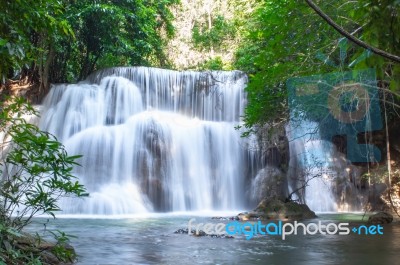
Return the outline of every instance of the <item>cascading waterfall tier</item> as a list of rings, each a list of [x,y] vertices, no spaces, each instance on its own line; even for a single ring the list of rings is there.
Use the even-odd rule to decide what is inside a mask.
[[[239,124],[246,101],[244,90],[247,79],[243,73],[238,71],[228,72],[180,72],[153,68],[136,67],[132,68],[115,68],[103,70],[92,75],[84,82],[67,85],[62,84],[53,86],[45,101],[40,123],[41,128],[54,134],[66,147],[69,153],[83,155],[75,172],[90,193],[90,197],[84,200],[64,200],[62,208],[66,214],[131,214],[155,211],[232,210],[245,207],[247,200],[245,194],[246,176],[253,175],[248,164],[255,159],[256,153],[247,150],[246,143],[234,127]]]
[[[334,159],[333,144],[327,141],[320,140],[318,128],[318,124],[314,122],[304,120],[300,123],[292,123],[287,126],[287,130],[289,142],[290,157],[289,170],[290,187],[291,191],[295,192],[292,199],[297,199],[306,204],[313,210],[319,212],[328,212],[337,211],[337,205],[334,197],[332,193],[332,183],[337,174],[334,170]]]
[[[349,161],[344,154],[337,151],[335,146],[332,142],[320,139],[319,124],[306,120],[302,120],[299,122],[291,122],[287,127],[287,134],[289,142],[290,158],[288,174],[290,191],[294,193],[292,199],[297,199],[302,202],[307,204],[312,210],[319,212],[354,211],[361,211],[365,203],[365,193],[358,188],[362,185],[356,180],[360,179],[360,169]]]

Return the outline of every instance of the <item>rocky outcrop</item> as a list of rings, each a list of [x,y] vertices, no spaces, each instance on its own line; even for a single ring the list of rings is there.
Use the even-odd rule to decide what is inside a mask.
[[[305,204],[301,204],[293,201],[285,202],[277,198],[268,198],[261,201],[255,210],[251,212],[240,213],[238,216],[239,220],[243,221],[254,220],[299,220],[317,218],[316,214]]]
[[[369,217],[368,222],[370,224],[387,224],[392,222],[393,221],[393,217],[391,214],[384,212],[378,212],[378,213],[373,215]]]
[[[249,193],[252,206],[257,205],[263,198],[270,197],[276,197],[283,200],[287,197],[289,192],[288,187],[288,179],[287,174],[289,159],[289,145],[284,126],[282,124],[274,127],[266,125],[257,129],[255,136],[256,138],[259,161],[256,165],[251,165],[251,168],[255,169],[251,176],[251,181],[249,187]]]
[[[24,253],[29,256],[35,257],[39,257],[42,264],[61,265],[65,265],[74,264],[77,256],[73,247],[66,243],[56,243],[45,241],[44,239],[36,237],[27,233],[22,233],[21,235],[13,237],[13,239],[8,242],[9,247]]]
[[[287,186],[286,175],[282,171],[275,167],[270,166],[266,166],[266,167],[260,170],[252,181],[251,186],[252,195],[252,199],[258,202],[262,200],[262,198],[269,197],[275,197],[283,199],[287,196]]]

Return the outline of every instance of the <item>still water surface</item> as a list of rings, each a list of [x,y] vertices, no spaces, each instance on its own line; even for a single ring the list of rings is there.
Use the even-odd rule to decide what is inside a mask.
[[[60,218],[52,221],[46,225],[48,230],[58,229],[78,237],[72,239],[71,243],[75,248],[79,256],[78,264],[216,264],[235,264],[308,265],[312,264],[333,265],[347,264],[356,265],[373,265],[400,264],[400,224],[385,225],[383,235],[357,235],[353,233],[349,235],[305,235],[290,236],[284,241],[278,236],[257,236],[247,241],[243,235],[237,236],[233,239],[222,238],[196,237],[183,234],[173,234],[177,229],[186,228],[188,221],[192,218],[196,218],[196,223],[205,222],[222,222],[203,216],[177,215],[155,215],[146,217],[135,217],[114,219],[108,218]],[[311,221],[327,223],[349,222],[357,225],[361,218],[361,214],[320,214],[319,218]],[[44,224],[47,219],[37,218],[29,229],[43,231]],[[230,221],[221,221],[226,223]]]

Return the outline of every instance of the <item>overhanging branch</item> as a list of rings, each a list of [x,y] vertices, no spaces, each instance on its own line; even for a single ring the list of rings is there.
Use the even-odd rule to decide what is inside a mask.
[[[391,54],[377,48],[373,47],[357,38],[352,35],[340,26],[321,10],[318,5],[317,5],[311,0],[306,0],[307,4],[322,18],[331,26],[342,35],[357,45],[369,50],[374,53],[378,55],[398,63],[400,63],[400,57],[396,55]]]

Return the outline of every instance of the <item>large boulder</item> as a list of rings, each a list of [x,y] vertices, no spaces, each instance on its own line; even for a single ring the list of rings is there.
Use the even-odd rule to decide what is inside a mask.
[[[369,217],[368,222],[370,224],[387,224],[392,222],[393,221],[393,217],[391,214],[384,212],[378,212],[378,213],[373,215]]]
[[[240,213],[238,216],[239,219],[243,221],[254,220],[300,220],[316,218],[316,215],[307,205],[298,203],[293,201],[285,202],[277,198],[268,198],[261,201],[257,207],[253,212]]]
[[[260,170],[252,181],[251,186],[252,195],[251,196],[254,201],[259,201],[266,197],[274,197],[284,199],[287,195],[287,186],[286,175],[279,169],[275,167],[270,166],[266,166],[266,167]]]

